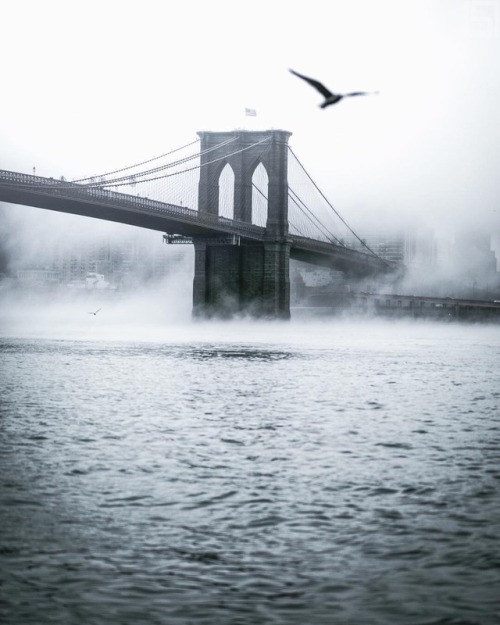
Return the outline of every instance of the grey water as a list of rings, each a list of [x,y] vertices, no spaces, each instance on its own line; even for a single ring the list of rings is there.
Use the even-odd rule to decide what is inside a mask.
[[[8,625],[83,624],[152,625],[301,624],[494,625],[500,621],[500,326],[449,323],[324,320],[260,324],[248,322],[174,325],[135,334],[130,328],[113,333],[92,316],[85,331],[73,332],[61,327],[50,333],[3,333],[0,338],[0,622]]]

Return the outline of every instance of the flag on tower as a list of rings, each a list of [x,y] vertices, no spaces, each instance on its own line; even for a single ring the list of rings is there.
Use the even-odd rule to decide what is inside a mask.
[[[247,108],[245,108],[245,115],[248,116],[256,116],[257,114],[255,109]]]

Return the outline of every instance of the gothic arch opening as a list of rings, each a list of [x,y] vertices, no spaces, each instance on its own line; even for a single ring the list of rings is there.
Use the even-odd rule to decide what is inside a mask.
[[[259,162],[254,171],[252,177],[252,223],[259,226],[265,227],[267,222],[268,212],[268,185],[269,181],[267,172],[263,164]]]
[[[235,176],[232,168],[229,163],[226,163],[221,172],[218,179],[219,189],[219,196],[218,215],[225,218],[234,219],[234,196]]]

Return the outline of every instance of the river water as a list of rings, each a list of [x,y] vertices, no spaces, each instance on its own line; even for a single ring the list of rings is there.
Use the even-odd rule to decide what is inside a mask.
[[[0,340],[0,622],[10,625],[188,625],[306,624],[329,625],[491,625],[500,623],[500,325],[322,319],[261,324],[248,322],[170,324],[144,327],[106,326],[105,319],[90,315],[78,331],[59,325],[45,332],[4,325]]]

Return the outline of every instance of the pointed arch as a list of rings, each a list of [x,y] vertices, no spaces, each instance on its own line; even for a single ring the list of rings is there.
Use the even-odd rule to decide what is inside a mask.
[[[268,214],[269,180],[267,169],[261,161],[257,161],[254,168],[252,175],[252,223],[259,226],[265,227],[267,222]]]
[[[234,199],[235,175],[232,167],[229,162],[225,162],[221,167],[218,178],[218,186],[219,190],[218,195],[218,215],[224,217],[231,219],[234,219]]]
[[[237,220],[252,224],[252,180],[249,172],[254,172],[257,162],[262,163],[268,174],[268,215],[265,227],[267,237],[280,239],[288,235],[288,181],[287,174],[288,140],[291,133],[283,130],[255,131],[239,131],[218,132],[198,131],[201,141],[200,176],[198,188],[198,211],[215,215],[218,211],[219,203],[217,195],[219,188],[217,176],[220,170],[220,164],[225,159],[231,164],[235,176],[234,195],[234,212]],[[228,138],[234,140],[234,145],[227,145]]]

